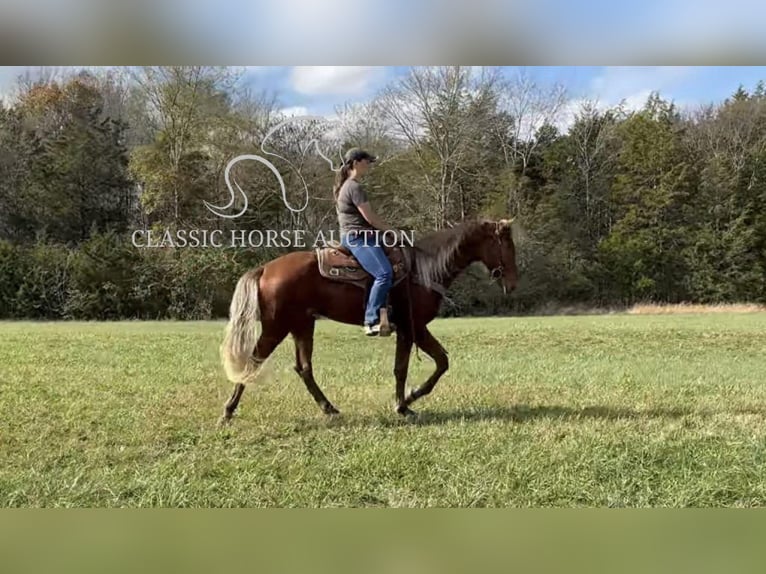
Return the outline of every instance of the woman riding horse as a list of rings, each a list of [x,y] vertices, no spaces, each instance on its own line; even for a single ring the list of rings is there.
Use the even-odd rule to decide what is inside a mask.
[[[380,335],[387,336],[391,332],[380,329],[380,310],[386,303],[393,279],[393,270],[383,247],[379,244],[377,231],[394,230],[377,215],[370,204],[365,190],[359,181],[366,173],[376,157],[358,148],[353,148],[346,153],[343,164],[337,175],[334,190],[338,220],[341,236],[341,244],[349,250],[359,263],[374,278],[366,306],[364,321],[365,335],[370,336]]]
[[[254,382],[263,364],[289,333],[295,342],[295,370],[303,381],[308,391],[324,413],[331,415],[339,412],[323,393],[314,379],[312,361],[315,322],[318,316],[353,325],[366,325],[374,330],[374,315],[385,301],[386,272],[381,271],[374,277],[381,278],[375,295],[365,309],[364,290],[348,282],[333,281],[320,273],[317,253],[313,251],[294,251],[247,272],[239,279],[232,298],[221,354],[227,377],[236,384],[231,396],[224,406],[223,423],[231,419],[239,403],[247,383]],[[411,274],[390,290],[392,308],[407,318],[397,326],[395,365],[395,411],[402,415],[412,415],[411,404],[431,392],[449,365],[446,351],[428,329],[428,325],[437,315],[441,301],[448,287],[463,270],[474,262],[480,262],[489,269],[491,278],[501,282],[504,291],[514,290],[517,283],[516,257],[510,220],[477,219],[463,222],[451,228],[439,230],[416,241]],[[347,182],[349,176],[361,177],[371,159],[353,151],[344,163],[347,187],[344,194],[369,224],[379,229],[387,227],[374,213],[355,184]],[[426,381],[406,394],[405,390],[410,354],[414,343],[434,360],[436,369]],[[361,255],[362,262],[378,261],[377,251],[360,251],[355,239],[345,243]],[[354,215],[346,202],[343,215]]]

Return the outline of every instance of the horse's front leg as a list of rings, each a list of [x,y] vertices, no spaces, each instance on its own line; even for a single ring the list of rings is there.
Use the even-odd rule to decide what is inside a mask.
[[[406,329],[397,331],[396,351],[395,356],[394,374],[396,382],[396,403],[395,410],[401,414],[414,414],[407,407],[405,403],[405,388],[411,351],[413,343],[412,338],[408,331]]]
[[[402,414],[414,414],[408,407],[415,401],[431,392],[440,378],[449,369],[449,363],[446,350],[441,345],[425,327],[423,331],[417,338],[416,344],[435,361],[436,368],[433,374],[419,387],[411,391],[397,410]]]

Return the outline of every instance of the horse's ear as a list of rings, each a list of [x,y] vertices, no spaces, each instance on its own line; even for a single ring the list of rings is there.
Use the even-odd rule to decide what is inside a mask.
[[[509,219],[502,219],[497,222],[497,231],[499,235],[510,229],[514,218]]]

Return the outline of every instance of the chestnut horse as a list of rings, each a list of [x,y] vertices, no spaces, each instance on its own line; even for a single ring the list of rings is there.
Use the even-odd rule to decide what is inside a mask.
[[[298,251],[287,254],[245,273],[238,281],[230,306],[230,316],[220,354],[228,377],[236,385],[225,406],[221,422],[227,422],[233,416],[247,383],[254,379],[263,363],[288,334],[292,335],[295,345],[295,369],[313,398],[327,415],[339,412],[322,392],[313,376],[312,357],[315,321],[319,315],[341,323],[363,325],[365,290],[354,285],[325,278],[319,274],[316,252]],[[465,221],[457,226],[433,233],[415,242],[412,272],[392,289],[389,298],[396,326],[395,385],[395,411],[402,415],[414,415],[409,407],[413,402],[431,392],[439,379],[448,369],[447,353],[426,327],[436,316],[446,288],[471,263],[480,261],[488,268],[493,279],[500,280],[505,292],[513,290],[517,283],[517,265],[510,220]],[[405,396],[405,385],[413,342],[434,360],[437,369],[424,383]],[[256,336],[257,322],[261,322],[261,334]]]

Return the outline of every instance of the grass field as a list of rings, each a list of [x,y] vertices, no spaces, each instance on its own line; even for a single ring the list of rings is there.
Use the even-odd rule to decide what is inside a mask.
[[[766,313],[691,315],[626,315],[505,319],[453,319],[433,322],[432,330],[450,352],[451,367],[432,395],[415,404],[421,415],[410,423],[392,413],[394,339],[366,340],[357,329],[329,322],[319,323],[314,364],[318,383],[343,414],[330,420],[320,413],[292,368],[292,341],[283,342],[257,388],[248,388],[232,425],[221,430],[215,423],[232,386],[223,379],[217,356],[223,322],[0,323],[0,506],[761,506],[766,502]],[[432,372],[432,361],[421,354],[423,361],[411,360],[410,381],[419,384]]]

